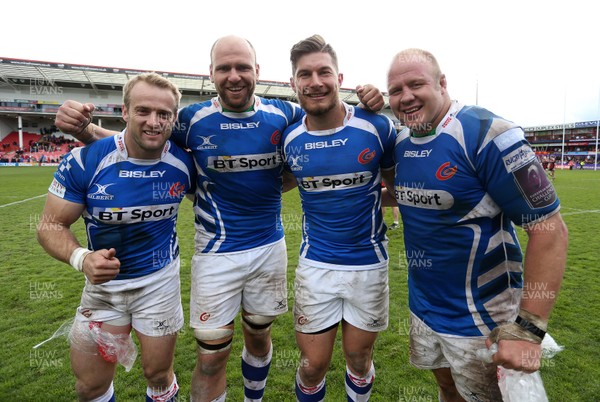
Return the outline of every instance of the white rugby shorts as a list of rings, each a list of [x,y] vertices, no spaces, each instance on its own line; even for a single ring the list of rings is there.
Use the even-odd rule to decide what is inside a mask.
[[[269,316],[280,315],[288,311],[286,274],[287,268],[287,253],[285,240],[281,239],[275,243],[245,251],[226,253],[195,254],[192,259],[192,275],[190,309],[190,324],[192,328],[214,329],[227,325],[234,320],[241,308],[248,313]]]
[[[437,333],[411,312],[410,337],[410,363],[417,368],[430,370],[442,368],[450,368],[453,379],[460,394],[467,401],[501,401],[502,397],[499,390],[496,372],[498,367],[492,363],[484,363],[475,355],[478,349],[486,348],[485,342],[487,337],[483,336],[477,337],[464,337]]]
[[[389,317],[389,301],[388,266],[375,269],[355,271],[351,270],[318,268],[310,265],[310,260],[301,259],[296,270],[294,315],[296,331],[304,333],[314,333],[327,328],[343,320],[360,329],[371,332],[379,332],[387,329]]]
[[[121,326],[130,325],[136,330],[147,336],[156,337],[173,334],[183,327],[184,319],[180,288],[180,261],[178,256],[173,262],[158,271],[142,277],[123,280],[115,280],[99,285],[94,285],[87,281],[82,294],[81,303],[77,310],[76,319],[82,322],[96,321]]]

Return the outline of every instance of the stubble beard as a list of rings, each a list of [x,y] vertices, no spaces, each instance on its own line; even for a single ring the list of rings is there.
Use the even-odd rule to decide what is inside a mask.
[[[307,115],[320,116],[324,115],[331,111],[337,106],[337,102],[331,99],[325,104],[320,104],[322,103],[315,104],[310,100],[305,97],[300,99],[301,108],[303,108]]]
[[[221,102],[226,109],[230,109],[238,111],[238,112],[246,109],[249,107],[254,96],[255,86],[246,86],[246,93],[244,97],[240,98],[235,95],[230,94],[227,89],[225,89],[218,91],[219,98],[221,99]]]

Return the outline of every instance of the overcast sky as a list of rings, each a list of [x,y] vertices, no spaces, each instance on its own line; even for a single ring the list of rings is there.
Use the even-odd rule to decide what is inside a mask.
[[[247,38],[255,45],[261,70],[260,79],[289,82],[290,73],[289,50],[294,43],[316,33],[321,34],[337,51],[344,88],[354,88],[357,84],[372,83],[387,92],[387,69],[394,54],[405,48],[418,47],[429,50],[436,56],[447,79],[451,97],[467,104],[478,104],[523,126],[547,125],[600,119],[600,15],[593,0],[549,1],[510,0],[498,1],[383,1],[287,0],[159,1],[102,0],[98,1],[36,1],[10,1],[1,7],[3,37],[0,43],[0,57],[208,75],[210,47],[216,38],[233,33]]]

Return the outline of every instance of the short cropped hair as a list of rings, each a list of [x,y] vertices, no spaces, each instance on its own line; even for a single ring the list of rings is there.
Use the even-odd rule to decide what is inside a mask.
[[[336,71],[338,71],[338,62],[336,53],[332,46],[326,42],[322,36],[316,34],[297,43],[291,48],[290,59],[292,66],[292,74],[295,75],[298,60],[305,55],[313,53],[328,53],[331,57]]]
[[[123,102],[126,107],[129,108],[130,102],[130,92],[135,85],[140,82],[144,82],[150,85],[158,87],[163,89],[167,89],[171,91],[175,98],[176,102],[175,113],[179,108],[181,94],[178,89],[178,87],[166,78],[154,72],[140,74],[130,79],[123,88]]]
[[[417,48],[411,48],[401,51],[395,55],[393,62],[399,61],[397,60],[408,62],[418,62],[428,64],[431,68],[431,70],[435,79],[438,80],[442,75],[441,69],[437,60],[434,55],[430,52],[426,50]]]

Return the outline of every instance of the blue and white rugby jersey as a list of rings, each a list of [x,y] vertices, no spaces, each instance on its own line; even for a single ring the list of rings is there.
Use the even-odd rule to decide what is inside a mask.
[[[120,280],[145,276],[166,266],[180,254],[176,231],[176,222],[179,205],[186,193],[193,191],[196,172],[191,155],[168,141],[159,160],[143,160],[129,157],[125,145],[125,131],[115,136],[99,140],[84,148],[76,148],[66,155],[55,173],[49,192],[65,200],[86,205],[83,215],[88,239],[88,248],[92,250],[116,248],[116,256],[121,262],[120,272],[115,279]]]
[[[437,332],[465,336],[484,336],[498,324],[514,318],[519,305],[522,285],[522,253],[513,224],[524,225],[556,213],[559,209],[559,201],[553,188],[526,139],[522,128],[479,107],[460,105],[454,101],[449,111],[437,128],[435,135],[419,138],[411,137],[407,128],[398,134],[395,150],[396,167],[395,193],[402,216],[408,269],[409,303],[410,310]]]
[[[179,113],[178,126],[173,135],[173,140],[180,145],[192,150],[198,173],[195,205],[196,237],[196,252],[209,253],[220,253],[246,250],[276,242],[284,237],[280,218],[282,187],[282,163],[280,151],[281,135],[286,127],[301,118],[303,113],[299,106],[290,102],[255,97],[253,110],[244,112],[231,112],[223,110],[218,98],[183,108]]]
[[[296,178],[303,208],[303,235],[300,251],[300,258],[309,259],[312,266],[332,269],[350,269],[355,270],[380,268],[387,265],[387,240],[381,212],[381,179],[380,169],[393,169],[393,149],[396,132],[390,119],[383,115],[374,114],[344,103],[346,115],[342,126],[331,130],[307,131],[304,120],[290,127],[285,131],[282,141],[286,166]]]

